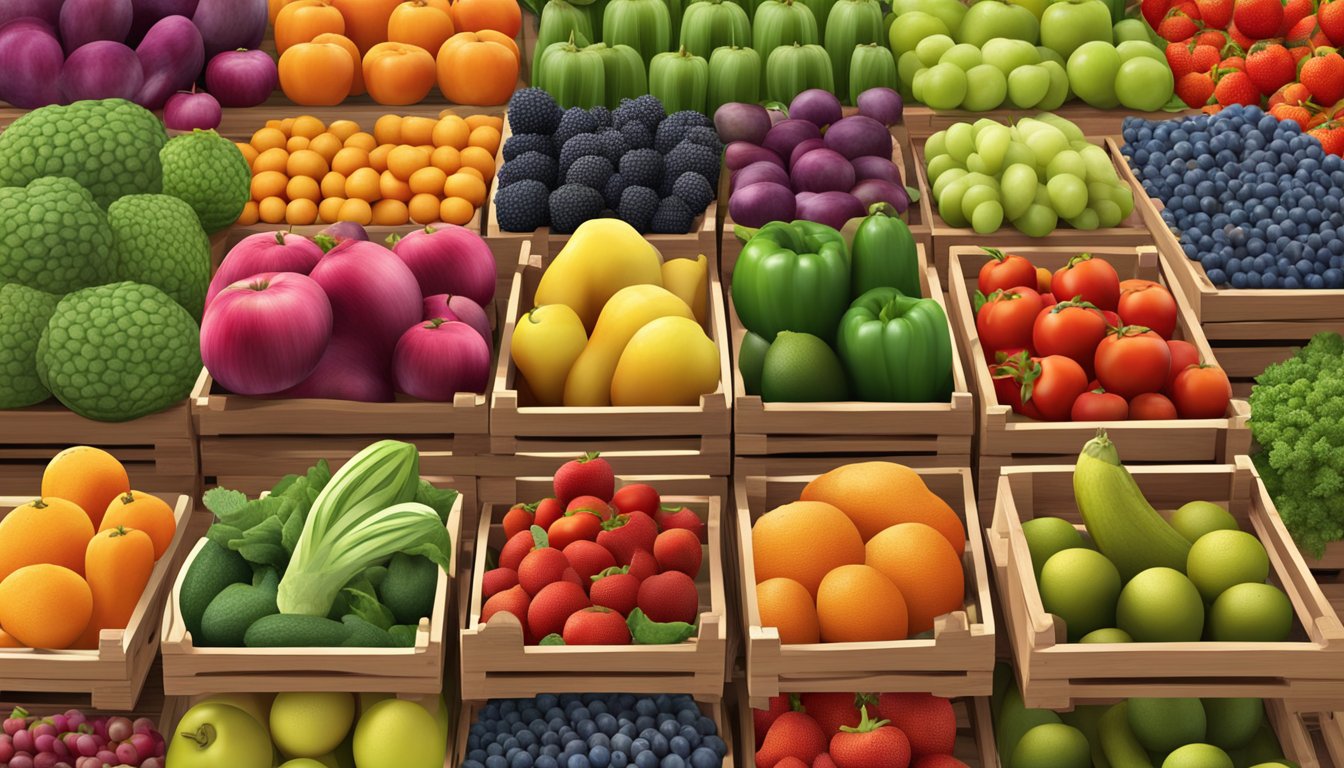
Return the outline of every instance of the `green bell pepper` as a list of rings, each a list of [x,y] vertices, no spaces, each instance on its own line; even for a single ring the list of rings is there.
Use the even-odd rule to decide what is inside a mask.
[[[754,332],[748,331],[744,336],[737,355],[738,367],[744,387],[746,395],[759,395],[761,391],[761,385],[765,356],[771,344]]]
[[[853,237],[852,252],[852,296],[860,296],[874,288],[892,286],[908,297],[921,297],[916,246],[909,228],[890,204],[879,202],[871,206],[869,215],[863,219]]]
[[[805,221],[771,222],[760,228],[744,246],[734,269],[731,292],[736,312],[744,327],[769,343],[783,330],[808,333],[834,344],[837,326],[847,307],[850,295],[850,265],[848,249],[840,233],[826,225]]]
[[[882,402],[936,402],[950,398],[952,381],[952,352],[948,322],[944,310],[935,300],[908,297],[891,287],[878,287],[857,298],[841,320],[838,341],[838,351],[860,400]]]

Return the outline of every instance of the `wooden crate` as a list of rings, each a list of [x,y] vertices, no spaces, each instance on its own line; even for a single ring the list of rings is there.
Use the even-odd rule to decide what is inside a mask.
[[[1116,227],[1090,231],[1073,229],[1063,222],[1045,238],[1033,238],[1019,231],[1006,221],[996,233],[982,235],[969,228],[959,228],[948,225],[938,213],[925,167],[924,140],[914,140],[914,163],[921,194],[920,203],[924,220],[930,223],[933,245],[933,264],[941,279],[948,280],[949,253],[954,246],[973,247],[988,243],[1006,252],[1017,253],[1034,250],[1047,246],[1075,249],[1075,254],[1087,251],[1094,252],[1106,248],[1131,248],[1153,244],[1153,235],[1139,213],[1137,199],[1134,212]],[[1116,161],[1117,171],[1123,180],[1123,161]]]
[[[723,548],[725,499],[715,478],[668,478],[652,476],[621,476],[622,481],[648,483],[657,489],[664,501],[688,506],[704,519],[707,539],[701,571],[696,580],[702,608],[695,637],[682,644],[649,646],[525,646],[522,627],[513,615],[502,612],[481,625],[482,594],[481,577],[485,573],[487,550],[499,550],[506,540],[502,524],[503,515],[514,502],[533,501],[552,494],[552,479],[548,477],[516,478],[515,495],[503,501],[483,503],[474,550],[475,561],[469,613],[461,629],[461,683],[463,700],[478,700],[496,697],[521,697],[578,690],[587,692],[688,693],[703,701],[715,701],[722,695],[726,669],[725,657],[729,618],[726,608]]]
[[[112,453],[126,468],[133,486],[139,488],[171,489],[195,497],[199,488],[197,446],[187,402],[183,401],[164,410],[132,421],[118,423],[94,421],[75,414],[54,399],[44,403],[19,409],[0,410],[0,433],[5,436],[0,442],[0,494],[31,497],[37,493],[45,466],[59,452],[71,446],[86,445],[97,447]]]
[[[949,310],[970,371],[979,408],[978,485],[982,505],[991,509],[1000,467],[1025,463],[1073,463],[1079,450],[1096,432],[1098,422],[1041,422],[1014,413],[998,401],[976,330],[970,298],[975,290],[978,272],[987,257],[980,248],[957,246],[950,249]],[[1232,400],[1225,418],[1108,422],[1104,424],[1127,462],[1206,462],[1229,463],[1235,455],[1250,451],[1249,406],[1242,400]],[[1111,263],[1123,279],[1134,277],[1154,280],[1173,288],[1179,310],[1176,336],[1196,345],[1204,361],[1221,363],[1221,355],[1215,355],[1152,246],[1136,248],[1091,248],[1090,253]],[[1033,247],[1013,250],[1036,264],[1053,270],[1062,266],[1080,250],[1069,247]]]
[[[968,541],[963,558],[966,587],[964,609],[937,618],[932,638],[866,643],[781,644],[777,628],[762,625],[755,589],[756,581],[751,529],[757,519],[779,505],[795,501],[811,477],[735,476],[737,558],[747,653],[748,686],[752,707],[765,708],[769,698],[784,692],[855,690],[900,691],[926,691],[945,697],[988,695],[991,691],[995,649],[994,615],[990,606],[989,576],[970,473],[966,468],[916,469],[931,491],[950,504],[967,527]]]
[[[914,138],[923,139],[958,122],[973,122],[985,117],[1007,125],[1025,117],[1033,117],[1043,111],[1038,109],[1017,109],[1009,108],[980,112],[961,110],[938,110],[919,104],[909,104],[903,110],[904,126]],[[1175,112],[1138,112],[1122,108],[1105,110],[1097,109],[1075,101],[1066,104],[1052,113],[1069,120],[1079,127],[1086,136],[1106,136],[1120,133],[1124,119],[1130,116],[1148,120],[1170,120],[1190,115],[1199,114],[1199,110],[1187,109]]]
[[[1187,257],[1180,245],[1179,235],[1171,230],[1161,217],[1162,201],[1150,198],[1121,152],[1118,137],[1106,138],[1106,145],[1121,173],[1121,178],[1129,183],[1134,193],[1137,211],[1153,234],[1157,249],[1174,279],[1173,289],[1181,292],[1233,382],[1234,392],[1243,397],[1248,395],[1254,378],[1270,365],[1289,358],[1314,335],[1321,332],[1344,333],[1344,290],[1237,289],[1215,287],[1201,265]]]
[[[827,403],[764,403],[759,395],[746,395],[741,376],[734,376],[734,427],[737,456],[751,459],[748,466],[753,474],[774,475],[799,474],[802,462],[792,461],[806,456],[806,464],[816,461],[833,466],[839,458],[860,456],[904,462],[908,458],[931,465],[968,466],[975,427],[974,406],[963,363],[953,331],[953,391],[948,401],[932,403],[833,402]],[[947,313],[946,299],[936,274],[928,268],[922,243],[916,246],[922,295],[938,302]],[[737,359],[746,331],[739,319],[730,295],[728,301],[734,355]]]
[[[173,506],[176,531],[168,548],[157,561],[125,629],[102,629],[96,650],[55,650],[20,648],[0,648],[0,698],[40,703],[43,696],[53,696],[61,703],[77,700],[77,706],[104,709],[129,710],[135,708],[157,654],[159,621],[168,585],[183,562],[183,543],[193,508],[191,496],[158,494]],[[30,496],[0,496],[0,508],[4,514],[34,498]],[[172,490],[151,486],[151,492]]]
[[[477,474],[483,478],[551,475],[561,464],[588,451],[601,451],[619,473],[728,476],[731,457],[731,371],[722,287],[712,268],[709,277],[707,330],[720,349],[720,384],[714,392],[703,396],[696,406],[622,407],[537,407],[511,358],[511,339],[517,320],[534,306],[532,300],[543,271],[553,257],[533,252],[526,242],[520,250],[519,269],[512,286],[500,344],[490,410],[490,451],[477,459]]]
[[[1027,706],[1059,709],[1111,698],[1141,696],[1282,698],[1293,711],[1318,711],[1337,706],[1344,683],[1344,626],[1308,571],[1247,456],[1237,456],[1235,465],[1130,466],[1129,470],[1153,507],[1169,511],[1193,499],[1202,499],[1225,505],[1244,529],[1254,533],[1266,547],[1271,567],[1271,581],[1285,591],[1294,607],[1296,620],[1292,637],[1283,643],[1191,642],[1104,644],[1066,643],[1064,622],[1043,609],[1022,524],[1040,515],[1057,515],[1082,528],[1074,502],[1072,466],[1011,467],[1001,475],[992,529],[987,534],[1023,696]]]
[[[452,575],[456,573],[462,528],[464,498],[458,497],[445,524],[451,539],[450,568],[439,573],[432,616],[420,619],[414,648],[225,648],[195,647],[178,608],[183,581],[190,563],[205,544],[205,538],[196,542],[167,599],[161,633],[164,693],[169,696],[195,696],[224,693],[299,691],[392,692],[408,695],[439,695],[444,685],[446,644],[451,645],[447,627],[452,623],[454,591]]]

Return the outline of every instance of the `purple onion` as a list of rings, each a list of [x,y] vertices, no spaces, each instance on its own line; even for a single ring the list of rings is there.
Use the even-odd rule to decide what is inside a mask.
[[[792,190],[789,186],[768,182],[760,182],[741,187],[729,198],[729,213],[736,224],[748,227],[759,227],[771,221],[790,221],[794,219],[796,203]]]
[[[780,155],[760,146],[742,141],[737,141],[727,145],[725,152],[725,164],[730,171],[735,171],[748,165],[760,162],[769,162],[777,165],[783,170],[783,162]]]
[[[822,223],[840,231],[850,219],[864,217],[868,212],[859,200],[847,192],[827,191],[797,202],[797,218]]]
[[[115,98],[130,100],[138,93],[143,82],[143,71],[139,60],[134,51],[122,43],[102,40],[88,43],[75,50],[66,60],[61,72],[61,92],[67,101]]]
[[[206,88],[226,107],[250,107],[259,105],[266,101],[278,86],[278,71],[275,59],[261,50],[233,50],[222,52],[211,58],[205,72]]]
[[[212,130],[219,127],[222,120],[222,110],[216,99],[208,93],[180,92],[168,99],[164,109],[164,124],[170,130],[184,131],[199,130]]]
[[[868,116],[887,126],[899,124],[903,117],[903,100],[899,93],[892,89],[884,87],[876,87],[865,90],[857,96],[856,103],[860,115]]]
[[[778,123],[769,131],[763,146],[782,158],[790,156],[794,148],[800,143],[809,139],[821,138],[821,131],[816,125],[808,121],[791,118]]]
[[[872,118],[861,115],[851,115],[832,125],[826,132],[825,139],[827,146],[839,152],[849,159],[865,156],[876,156],[890,158],[892,154],[892,137],[888,127]]]
[[[894,184],[882,179],[867,179],[858,182],[849,192],[867,208],[878,202],[884,202],[893,206],[899,214],[909,209],[910,201],[907,190],[902,186]]]
[[[190,89],[199,77],[204,60],[203,41],[195,25],[186,16],[170,16],[161,20],[148,30],[136,49],[144,74],[144,82],[135,99],[136,103],[153,110],[161,109],[175,93]]]
[[[743,103],[725,103],[718,108],[713,117],[715,127],[722,142],[727,143],[742,141],[757,145],[762,143],[772,124],[770,117],[765,108],[755,104]]]
[[[492,336],[488,317],[484,309],[469,298],[460,295],[436,294],[423,298],[424,320],[430,320],[440,317],[466,323],[479,333],[488,345],[492,345]]]
[[[451,401],[458,392],[484,393],[488,383],[490,368],[490,348],[477,331],[465,323],[438,318],[417,323],[405,332],[396,345],[393,357],[393,374],[396,391],[424,400],[444,402]]]
[[[730,182],[730,195],[741,187],[760,182],[771,182],[786,186],[792,184],[788,174],[780,165],[769,162],[757,162],[749,165],[735,172],[732,176]]]
[[[819,128],[824,128],[842,119],[842,106],[840,100],[832,93],[826,90],[814,88],[802,91],[790,103],[788,113],[790,118],[805,120],[814,124]]]
[[[806,153],[800,157],[791,170],[790,177],[794,189],[798,191],[825,192],[832,191],[847,192],[854,186],[855,178],[854,169],[846,158],[833,150],[826,148],[819,148]]]
[[[856,158],[851,161],[855,170],[856,180],[875,179],[884,180],[896,185],[903,184],[902,172],[889,158],[876,156],[864,156]]]
[[[826,147],[825,141],[819,137],[814,139],[808,139],[800,143],[794,148],[789,157],[789,169],[791,169],[803,155],[812,150]]]
[[[50,26],[34,18],[22,18],[0,26],[0,72],[5,73],[0,79],[0,99],[20,108],[32,109],[62,102],[60,85],[61,73],[65,58],[61,45]]]

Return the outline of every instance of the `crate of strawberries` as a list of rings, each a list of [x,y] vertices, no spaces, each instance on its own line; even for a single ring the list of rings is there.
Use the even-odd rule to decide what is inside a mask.
[[[1248,406],[1233,398],[1229,381],[1183,298],[1172,294],[1171,281],[1152,247],[1099,249],[1083,254],[1069,248],[1041,248],[1005,253],[990,249],[958,247],[951,250],[949,309],[980,400],[981,443],[980,492],[982,501],[991,500],[999,469],[1029,455],[1039,464],[1045,456],[1071,463],[1079,446],[1103,423],[1127,454],[1146,462],[1230,462],[1235,454],[1249,452]]]

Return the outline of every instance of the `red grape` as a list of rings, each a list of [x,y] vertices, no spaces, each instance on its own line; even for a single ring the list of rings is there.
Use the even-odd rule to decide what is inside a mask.
[[[41,722],[34,725],[30,730],[34,737],[45,735],[55,736],[59,733],[53,724],[46,722]]]
[[[72,731],[88,721],[83,712],[76,709],[66,711],[65,715],[67,722],[67,727]]]
[[[34,761],[27,753],[21,752],[15,755],[9,762],[9,768],[35,768]]]
[[[144,733],[136,733],[130,738],[129,742],[135,749],[140,756],[147,756],[156,754],[157,750],[157,746],[154,739],[151,735]]]
[[[33,760],[34,768],[53,768],[60,761],[55,755],[49,752],[41,752],[35,756]]]
[[[133,729],[135,733],[151,733],[155,732],[155,723],[152,719],[142,717],[135,720],[133,724]]]
[[[35,736],[34,741],[34,745],[38,753],[53,751],[56,739],[52,734],[43,733]]]
[[[88,757],[97,755],[99,746],[94,736],[90,734],[81,734],[77,740],[77,751],[80,755]]]
[[[102,749],[97,753],[96,757],[107,765],[118,765],[119,763],[116,753],[110,750]]]
[[[23,752],[31,754],[35,751],[34,740],[31,732],[25,729],[15,732],[12,737],[14,749],[18,752]]]
[[[130,720],[124,717],[113,717],[108,720],[107,727],[107,735],[110,740],[118,742],[128,739],[132,734],[132,724]]]
[[[141,764],[140,768],[165,768],[163,756],[153,756],[145,759]]]

